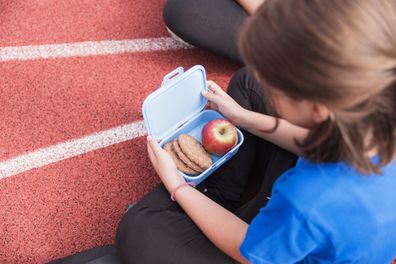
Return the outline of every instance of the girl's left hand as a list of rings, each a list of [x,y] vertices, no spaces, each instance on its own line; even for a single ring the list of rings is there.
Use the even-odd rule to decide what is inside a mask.
[[[180,175],[174,162],[171,156],[165,150],[161,148],[156,140],[149,136],[147,138],[147,148],[150,160],[154,168],[168,191],[172,192],[174,188],[185,182],[184,178]]]

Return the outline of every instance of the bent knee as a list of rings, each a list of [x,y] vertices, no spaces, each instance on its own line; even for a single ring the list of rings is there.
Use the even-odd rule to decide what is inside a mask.
[[[163,19],[168,29],[176,35],[184,40],[186,37],[187,40],[195,35],[197,30],[202,31],[203,30],[202,26],[206,24],[199,23],[199,21],[202,21],[202,14],[205,14],[207,12],[207,8],[204,3],[200,0],[199,1],[193,0],[167,0],[167,1],[163,10]]]
[[[163,18],[166,25],[172,32],[179,32],[183,23],[179,23],[181,22],[180,20],[184,13],[186,8],[185,8],[188,1],[184,0],[167,0],[165,6],[163,10]]]

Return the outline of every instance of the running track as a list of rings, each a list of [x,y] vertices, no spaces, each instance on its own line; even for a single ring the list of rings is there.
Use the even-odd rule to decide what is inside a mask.
[[[0,117],[0,263],[42,263],[89,248],[113,242],[116,226],[128,203],[137,200],[159,182],[147,158],[142,120],[141,105],[145,97],[159,86],[164,75],[178,66],[188,68],[196,64],[204,64],[209,77],[225,87],[232,73],[238,67],[229,62],[199,49],[181,45],[169,38],[161,17],[164,0],[82,0],[78,1],[58,0],[2,0],[0,4],[0,94],[1,98]]]

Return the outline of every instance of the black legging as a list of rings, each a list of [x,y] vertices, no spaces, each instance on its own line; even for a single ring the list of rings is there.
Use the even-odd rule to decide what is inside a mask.
[[[120,222],[116,237],[116,245],[119,256],[127,263],[151,264],[184,263],[198,264],[205,263],[236,263],[213,245],[188,216],[177,203],[171,201],[168,192],[161,183],[126,213]],[[295,164],[296,156],[270,143],[243,130],[245,140],[237,154],[197,187],[200,191],[207,187],[206,195],[234,213],[249,224],[253,218],[266,203],[267,197],[271,195],[272,186],[277,177],[283,172]],[[228,93],[243,107],[257,112],[266,113],[262,91],[259,85],[244,68],[235,74],[229,84]]]
[[[237,46],[237,37],[240,26],[248,15],[246,11],[234,0],[167,0],[163,13],[164,20],[168,28],[179,37],[189,43],[197,47],[203,48],[227,58],[229,58],[237,62],[241,62]]]

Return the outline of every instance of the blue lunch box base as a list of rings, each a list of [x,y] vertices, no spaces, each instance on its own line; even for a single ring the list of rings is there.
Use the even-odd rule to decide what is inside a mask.
[[[177,138],[181,134],[188,134],[195,138],[202,144],[202,135],[201,137],[202,130],[205,125],[212,120],[220,118],[225,119],[219,112],[212,110],[204,110],[191,120],[178,129],[175,133],[164,139],[159,143],[162,148],[164,144]],[[196,175],[190,175],[179,171],[188,182],[193,182],[196,184],[200,183],[211,174],[219,167],[236,154],[239,148],[243,141],[243,135],[241,131],[237,128],[238,140],[237,144],[227,153],[223,156],[211,155],[213,161],[213,165],[204,171],[200,174]]]

